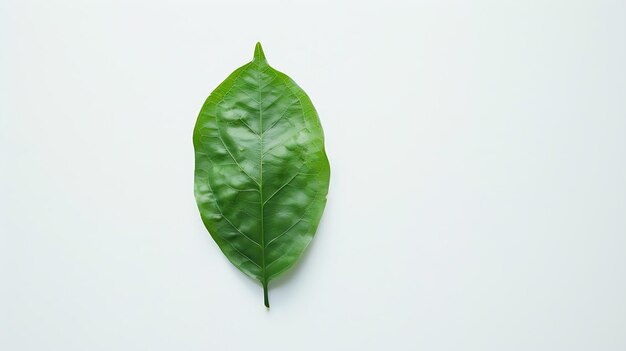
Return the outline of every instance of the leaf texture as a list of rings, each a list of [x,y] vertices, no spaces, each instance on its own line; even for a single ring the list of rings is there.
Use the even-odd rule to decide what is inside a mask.
[[[194,129],[193,139],[195,151],[195,196],[202,219],[209,232],[227,258],[241,271],[261,283],[263,287],[265,305],[269,308],[268,283],[294,265],[314,236],[324,208],[329,185],[330,168],[324,147],[323,131],[316,111],[307,95],[291,78],[269,66],[261,46],[257,43],[252,61],[236,70],[212,92],[202,107]]]

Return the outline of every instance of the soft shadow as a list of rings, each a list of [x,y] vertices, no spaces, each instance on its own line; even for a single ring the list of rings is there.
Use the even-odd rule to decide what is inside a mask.
[[[288,284],[294,277],[298,275],[301,270],[308,264],[309,258],[313,253],[317,247],[316,242],[320,239],[319,236],[323,235],[325,231],[325,224],[324,217],[323,215],[318,227],[317,232],[296,263],[292,267],[274,280],[269,283],[270,293],[273,288],[279,289]]]

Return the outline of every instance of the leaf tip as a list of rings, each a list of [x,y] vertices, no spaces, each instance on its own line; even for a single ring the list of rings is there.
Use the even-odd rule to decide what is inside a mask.
[[[254,56],[253,62],[259,63],[266,62],[266,58],[264,53],[260,42],[257,42],[255,47]]]

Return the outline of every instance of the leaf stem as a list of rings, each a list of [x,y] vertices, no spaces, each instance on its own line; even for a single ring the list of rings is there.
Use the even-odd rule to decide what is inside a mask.
[[[270,308],[268,296],[268,285],[266,281],[263,282],[264,298],[264,302],[265,306],[269,309]]]

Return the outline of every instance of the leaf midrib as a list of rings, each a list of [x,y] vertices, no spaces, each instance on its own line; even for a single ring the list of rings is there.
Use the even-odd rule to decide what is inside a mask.
[[[264,207],[263,184],[263,118],[262,111],[263,113],[262,99],[261,76],[260,61],[261,63],[261,54],[259,50],[257,53],[258,91],[259,119],[260,143],[259,158],[260,178],[259,185],[260,203],[261,237],[262,276],[264,289],[267,290],[267,280],[265,260],[265,246],[264,223]]]

